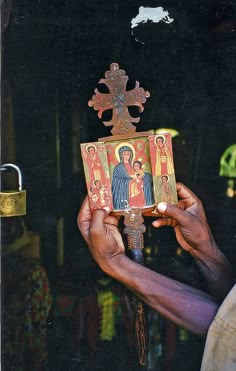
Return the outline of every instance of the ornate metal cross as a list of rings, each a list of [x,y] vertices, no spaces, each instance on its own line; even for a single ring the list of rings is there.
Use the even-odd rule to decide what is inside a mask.
[[[111,109],[113,110],[112,120],[102,122],[107,126],[113,126],[112,132],[113,136],[100,139],[105,142],[114,139],[118,140],[138,136],[136,132],[136,127],[131,123],[139,123],[140,117],[133,118],[130,114],[128,108],[130,106],[137,106],[141,113],[144,109],[143,104],[150,95],[150,93],[139,86],[137,81],[134,89],[126,92],[126,86],[128,79],[124,70],[119,69],[118,63],[112,63],[110,67],[110,71],[106,71],[105,75],[105,79],[100,79],[99,82],[105,84],[109,89],[110,93],[101,93],[95,88],[95,94],[87,104],[98,112],[98,116],[101,120],[104,111]],[[141,213],[141,209],[135,208],[129,208],[127,203],[127,209],[121,213],[124,215],[124,223],[125,227],[124,232],[127,236],[128,240],[128,247],[130,251],[131,258],[138,264],[144,264],[143,253],[143,234],[146,229],[143,223],[143,218]],[[133,295],[132,300],[132,309],[134,329],[137,345],[139,361],[141,365],[145,365],[147,349],[146,321],[143,302],[137,297]]]
[[[125,71],[119,68],[118,63],[112,63],[110,67],[110,71],[106,71],[105,75],[105,79],[100,79],[98,83],[104,83],[109,89],[110,93],[107,94],[101,93],[95,88],[95,94],[88,103],[88,105],[98,111],[98,116],[101,120],[104,111],[111,109],[113,109],[112,119],[109,121],[102,121],[107,126],[113,126],[111,133],[114,135],[127,134],[131,135],[136,132],[136,127],[131,123],[138,123],[141,119],[138,117],[134,118],[129,114],[128,106],[137,106],[140,112],[144,111],[143,103],[145,103],[147,98],[150,97],[150,93],[139,86],[139,82],[136,81],[135,88],[129,91],[126,91],[126,85],[128,81],[128,76],[125,75]]]

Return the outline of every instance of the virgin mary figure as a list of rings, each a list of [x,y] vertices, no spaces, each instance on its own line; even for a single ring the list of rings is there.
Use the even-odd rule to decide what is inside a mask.
[[[132,149],[130,145],[125,144],[119,148],[118,152],[119,158],[119,162],[114,168],[112,178],[112,191],[114,207],[115,210],[121,210],[125,209],[126,205],[130,203],[130,183],[134,178],[135,171],[133,167],[134,150]],[[152,181],[152,177],[150,173],[144,172],[142,179],[144,196],[145,201],[145,205],[135,205],[138,207],[144,206],[148,206],[154,204],[153,195]]]

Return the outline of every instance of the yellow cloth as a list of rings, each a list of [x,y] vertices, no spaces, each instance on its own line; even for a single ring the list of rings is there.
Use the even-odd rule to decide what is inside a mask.
[[[208,331],[204,353],[202,362],[201,371],[236,371],[236,284],[235,284],[218,311],[215,318],[212,323]]]
[[[107,290],[109,291],[103,291],[98,293],[98,302],[101,307],[102,315],[101,322],[101,326],[100,339],[102,340],[106,340],[111,341],[112,339],[115,335],[115,326],[114,305],[114,299],[113,294],[111,290]]]

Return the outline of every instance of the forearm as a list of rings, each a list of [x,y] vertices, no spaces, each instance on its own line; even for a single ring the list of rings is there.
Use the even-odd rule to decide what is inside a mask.
[[[180,326],[196,334],[205,335],[219,307],[217,303],[208,295],[200,291],[178,282],[152,271],[147,268],[135,263],[124,255],[120,255],[114,259],[115,263],[111,262],[108,264],[102,264],[102,269],[109,275],[123,284],[144,301],[148,305],[165,317]]]
[[[232,269],[231,265],[227,259],[219,249],[214,241],[203,247],[205,249],[193,250],[192,255],[200,269],[208,285],[209,293],[215,297],[219,300],[223,300],[229,291],[232,287],[233,283],[233,278]]]

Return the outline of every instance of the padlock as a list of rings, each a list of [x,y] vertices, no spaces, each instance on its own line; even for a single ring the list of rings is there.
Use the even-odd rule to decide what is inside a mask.
[[[19,167],[14,164],[10,163],[6,163],[0,167],[0,171],[4,171],[8,168],[12,168],[17,171],[18,177],[18,190],[10,190],[2,191],[1,189],[0,196],[0,217],[9,217],[25,215],[26,213],[26,191],[22,189],[22,175],[20,170]]]

